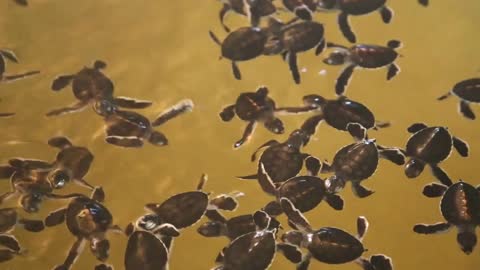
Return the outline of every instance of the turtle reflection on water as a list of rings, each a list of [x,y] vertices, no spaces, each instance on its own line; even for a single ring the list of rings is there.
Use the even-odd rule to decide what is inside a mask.
[[[168,144],[168,140],[164,134],[158,131],[153,130],[153,128],[161,125],[184,113],[192,111],[194,105],[191,100],[183,100],[169,108],[159,115],[155,120],[151,122],[144,116],[138,113],[132,111],[114,110],[108,113],[104,114],[106,136],[105,140],[107,143],[122,147],[142,147],[145,140],[156,146],[164,146]],[[109,102],[103,101],[98,107],[110,107]]]
[[[40,73],[40,71],[30,71],[25,73],[12,75],[5,75],[6,67],[6,61],[8,60],[15,63],[18,63],[18,60],[16,56],[12,51],[4,49],[0,49],[0,83],[6,83],[15,81],[21,79]]]
[[[290,222],[297,230],[287,232],[281,237],[284,242],[307,249],[308,253],[302,257],[301,262],[297,265],[297,269],[306,270],[308,269],[312,257],[321,262],[329,264],[342,264],[350,262],[354,262],[358,264],[365,270],[393,270],[391,259],[383,255],[374,255],[369,260],[361,256],[366,250],[361,241],[368,229],[368,220],[364,217],[358,217],[357,222],[357,231],[358,235],[354,236],[349,233],[337,228],[331,227],[324,227],[317,230],[314,230],[306,219],[290,200],[282,197],[281,202],[282,208],[287,215]]]
[[[47,113],[47,116],[56,116],[68,113],[76,112],[85,109],[87,105],[92,104],[95,111],[101,115],[105,114],[119,107],[134,109],[140,109],[148,107],[152,104],[150,101],[138,100],[126,97],[114,97],[114,83],[101,71],[107,67],[106,63],[100,60],[96,60],[92,68],[88,67],[85,67],[75,74],[63,75],[57,77],[53,82],[51,88],[54,91],[60,91],[71,83],[74,96],[78,101],[71,105],[63,108],[55,109]],[[103,101],[107,102],[112,106],[96,106]]]
[[[441,212],[446,222],[437,223],[432,225],[420,224],[415,225],[413,229],[416,233],[423,234],[430,234],[446,232],[452,227],[458,227],[457,241],[464,253],[469,254],[472,252],[477,242],[477,237],[475,231],[476,227],[480,225],[480,185],[476,188],[469,184],[461,181],[451,185],[445,185],[436,183],[432,183],[424,187],[423,194],[428,197],[432,198],[437,197],[442,197],[440,205]]]
[[[49,213],[45,220],[45,226],[50,227],[55,226],[65,222],[68,229],[77,239],[71,248],[63,264],[56,266],[55,270],[66,270],[71,268],[77,258],[83,250],[85,240],[89,242],[89,246],[92,253],[99,261],[103,262],[107,260],[109,256],[109,251],[110,245],[109,241],[106,237],[106,233],[109,231],[121,232],[120,228],[113,224],[113,217],[107,208],[100,203],[105,196],[102,188],[95,188],[92,193],[90,198],[85,196],[81,195],[72,199],[68,206]]]
[[[466,119],[474,120],[476,117],[472,110],[470,106],[471,102],[476,104],[480,103],[480,78],[471,78],[473,79],[468,79],[460,82],[455,85],[451,91],[446,94],[439,97],[438,100],[443,100],[453,95],[454,95],[460,99],[459,107],[459,111]]]
[[[250,22],[252,26],[257,27],[259,26],[261,16],[262,17],[273,15],[276,11],[276,7],[272,2],[273,0],[227,0],[223,1],[223,6],[219,13],[220,21],[225,31],[230,32],[230,28],[225,25],[224,19],[228,12],[232,11],[238,14],[250,17]]]

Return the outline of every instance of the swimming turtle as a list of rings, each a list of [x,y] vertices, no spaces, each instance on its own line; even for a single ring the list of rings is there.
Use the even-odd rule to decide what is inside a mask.
[[[467,143],[457,137],[451,135],[447,127],[437,126],[428,127],[428,126],[422,123],[415,123],[408,128],[408,132],[414,134],[408,139],[406,147],[405,155],[410,158],[405,167],[405,173],[408,178],[415,178],[421,174],[426,164],[430,166],[433,174],[442,184],[449,186],[453,184],[447,173],[437,165],[448,158],[451,152],[453,146],[458,153],[463,157],[467,157],[469,153],[469,147]]]
[[[28,6],[28,4],[27,0],[14,0],[15,3],[21,6]]]
[[[322,172],[334,172],[334,175],[330,177],[325,181],[329,192],[337,192],[343,188],[347,181],[351,181],[353,193],[357,196],[362,198],[372,195],[373,191],[368,189],[361,185],[361,182],[372,176],[375,172],[378,166],[379,158],[381,157],[386,159],[397,165],[401,165],[405,164],[405,157],[399,148],[389,148],[378,145],[375,139],[369,139],[366,132],[366,129],[357,123],[349,123],[346,128],[352,136],[358,141],[343,147],[335,154],[332,165],[324,162],[322,168]]]
[[[103,60],[96,60],[93,65],[93,67],[85,67],[75,74],[63,75],[58,76],[53,82],[51,88],[54,91],[60,91],[70,84],[72,85],[73,94],[78,101],[75,103],[63,108],[55,109],[47,113],[46,116],[56,116],[68,113],[78,112],[86,108],[87,105],[91,104],[98,115],[103,115],[109,112],[104,110],[114,110],[119,107],[134,109],[140,109],[148,107],[153,103],[145,100],[138,100],[127,97],[114,97],[114,84],[102,71],[107,65]],[[101,106],[97,106],[103,101],[107,102],[111,107]]]
[[[302,247],[308,250],[307,254],[303,256],[302,260],[297,266],[297,270],[307,270],[312,257],[321,262],[329,264],[342,264],[351,262],[355,262],[361,266],[364,270],[392,270],[391,259],[383,255],[375,255],[368,259],[361,257],[366,250],[361,242],[367,231],[369,223],[365,217],[361,216],[357,218],[357,236],[354,236],[347,232],[341,229],[332,227],[324,227],[314,231],[308,221],[288,198],[282,198],[281,203],[283,210],[287,214],[289,221],[296,229],[285,233],[281,236],[282,241],[286,242],[298,247]]]
[[[304,164],[308,171],[309,175],[316,175],[320,169],[321,163],[317,158],[300,151],[308,137],[308,135],[302,130],[296,130],[291,133],[289,137],[285,142],[281,143],[275,140],[270,140],[259,147],[253,154],[251,160],[255,161],[258,151],[264,147],[268,147],[262,154],[258,163],[257,173],[252,175],[238,177],[241,179],[252,180],[257,179],[263,191],[271,195],[276,195],[275,191],[271,189],[270,185],[264,183],[269,183],[263,179],[259,179],[264,175],[262,172],[262,166],[275,186],[276,186],[299,174]]]
[[[106,136],[105,140],[107,143],[122,147],[142,147],[145,140],[156,146],[164,146],[168,144],[168,140],[164,134],[158,131],[153,130],[153,127],[157,127],[182,114],[192,111],[193,107],[193,102],[187,99],[181,101],[175,105],[169,108],[159,115],[156,119],[151,122],[145,116],[133,111],[129,111],[117,110],[112,113],[106,114],[104,118],[106,124],[105,127]]]
[[[415,225],[413,229],[416,233],[423,234],[430,234],[446,232],[453,227],[457,227],[458,231],[457,236],[457,241],[464,253],[470,254],[476,245],[477,241],[475,230],[477,226],[480,226],[480,185],[476,188],[469,184],[461,180],[451,185],[432,183],[424,187],[423,194],[428,197],[441,197],[440,210],[446,222],[442,222],[430,225],[422,224]]]
[[[438,98],[438,100],[443,100],[453,95],[454,95],[460,99],[459,108],[460,113],[466,118],[469,119],[474,120],[476,117],[471,108],[470,107],[470,103],[480,103],[480,78],[471,78],[473,79],[468,79],[460,82],[455,85],[451,91],[444,95]]]
[[[390,23],[393,16],[393,11],[388,7],[386,5],[387,0],[357,0],[353,1],[349,0],[318,0],[318,7],[320,11],[323,10],[329,11],[334,10],[339,10],[338,23],[341,31],[345,38],[352,43],[356,43],[356,37],[349,24],[348,16],[357,16],[366,15],[378,11],[381,15],[383,22],[387,24]]]
[[[260,22],[261,17],[270,16],[276,12],[276,8],[272,1],[273,0],[227,0],[223,2],[223,6],[219,13],[220,21],[225,31],[230,32],[230,28],[225,25],[224,19],[228,12],[232,11],[236,13],[241,15],[248,16],[251,24],[254,27],[258,27]]]
[[[418,1],[421,5],[425,6],[425,7],[429,5],[429,0],[418,0]]]
[[[107,231],[123,232],[117,225],[113,225],[113,217],[109,210],[100,202],[104,200],[104,193],[102,188],[96,187],[92,192],[91,196],[87,197],[83,195],[73,198],[67,206],[49,213],[45,220],[45,226],[50,227],[55,226],[65,222],[68,229],[76,238],[75,242],[72,246],[64,263],[55,267],[56,270],[63,270],[70,269],[73,264],[82,251],[84,246],[84,241],[89,241],[90,250],[97,260],[103,262],[107,260],[109,256],[109,250],[110,244],[106,236]]]
[[[6,83],[11,82],[31,76],[40,73],[40,71],[31,71],[20,74],[8,75],[5,74],[6,68],[6,61],[8,60],[15,63],[18,63],[18,59],[13,51],[8,50],[4,49],[0,49],[0,82]]]
[[[324,59],[324,63],[331,65],[347,65],[343,70],[337,79],[335,87],[336,93],[338,95],[343,95],[355,68],[375,69],[388,66],[387,80],[391,80],[393,78],[399,73],[400,69],[395,62],[399,54],[394,50],[401,47],[401,42],[397,40],[390,40],[386,46],[363,44],[358,44],[348,48],[344,46],[332,43],[327,43],[327,48],[335,48],[328,58]]]

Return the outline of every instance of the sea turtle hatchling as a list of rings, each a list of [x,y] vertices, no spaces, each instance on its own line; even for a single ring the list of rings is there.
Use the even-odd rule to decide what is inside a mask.
[[[460,181],[449,186],[436,183],[432,183],[424,187],[423,194],[428,197],[441,197],[440,208],[442,214],[446,222],[442,222],[430,225],[422,224],[415,225],[413,229],[416,233],[423,234],[431,234],[444,232],[448,231],[451,227],[457,227],[458,231],[457,236],[457,241],[464,253],[470,254],[476,245],[477,239],[475,231],[476,227],[480,225],[480,185],[476,188],[469,184],[460,180]]]
[[[338,23],[341,31],[345,38],[352,43],[356,43],[356,37],[349,24],[348,16],[357,16],[366,15],[378,11],[381,15],[383,22],[387,24],[390,23],[393,16],[393,11],[388,7],[386,5],[387,0],[354,0],[356,1],[348,0],[318,0],[318,10],[320,11],[324,10],[328,11],[335,10],[339,10]]]
[[[469,147],[467,143],[460,139],[452,135],[446,127],[437,126],[429,127],[422,123],[414,123],[406,130],[413,134],[408,140],[406,146],[405,155],[411,159],[405,164],[405,173],[408,178],[415,178],[421,174],[424,169],[425,165],[430,165],[433,174],[442,184],[449,186],[453,184],[447,173],[437,165],[450,156],[453,146],[458,153],[463,157],[467,157],[469,153]]]
[[[148,107],[152,104],[152,102],[143,100],[138,100],[127,97],[114,97],[114,83],[101,71],[107,67],[106,63],[100,60],[96,60],[93,65],[93,67],[85,67],[75,74],[63,75],[58,76],[53,82],[51,88],[54,91],[60,91],[70,84],[72,85],[73,94],[78,101],[77,102],[66,107],[52,110],[45,115],[50,116],[56,116],[68,113],[76,112],[85,109],[87,105],[91,104],[98,115],[103,115],[119,107],[134,109],[140,109]],[[97,106],[103,101],[107,102],[112,106]]]
[[[0,83],[8,83],[34,75],[40,73],[40,71],[31,71],[20,74],[8,75],[5,74],[6,68],[6,61],[8,60],[15,63],[18,63],[18,60],[16,56],[12,51],[4,49],[0,49]]]
[[[344,46],[332,43],[327,43],[327,48],[336,48],[323,62],[329,65],[342,65],[347,64],[337,79],[335,89],[337,95],[343,95],[350,80],[355,68],[374,69],[388,66],[387,80],[391,80],[393,78],[399,73],[400,69],[395,62],[399,54],[394,50],[401,47],[401,42],[397,40],[390,40],[386,46],[363,44],[358,44],[348,48]]]
[[[426,7],[429,5],[429,0],[418,0],[418,2],[422,5]]]
[[[230,28],[225,25],[224,20],[225,16],[231,11],[244,16],[248,16],[252,27],[258,27],[260,22],[261,17],[264,17],[272,15],[276,12],[276,8],[272,1],[273,0],[226,0],[221,2],[223,2],[223,6],[219,13],[220,21],[225,31],[230,32]]]
[[[471,78],[473,79],[468,79],[455,84],[452,90],[446,94],[439,97],[438,100],[443,100],[453,95],[454,95],[460,99],[459,107],[459,111],[465,118],[469,119],[474,120],[476,117],[472,110],[470,106],[471,103],[476,103],[474,104],[480,103],[480,78]]]
[[[366,250],[361,242],[367,231],[369,225],[367,219],[362,216],[358,217],[357,222],[357,237],[343,230],[332,227],[324,227],[314,231],[308,221],[294,205],[291,201],[286,198],[282,198],[281,203],[283,210],[287,214],[289,221],[296,229],[285,233],[281,236],[283,242],[307,249],[308,253],[302,257],[302,261],[297,266],[297,270],[307,270],[309,266],[312,257],[321,262],[328,264],[342,264],[352,262],[359,264],[365,270],[392,270],[391,259],[383,255],[375,255],[368,259],[361,257]]]

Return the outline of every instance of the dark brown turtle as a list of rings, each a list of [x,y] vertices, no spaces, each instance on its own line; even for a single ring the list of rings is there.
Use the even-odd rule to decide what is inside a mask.
[[[109,241],[106,237],[106,233],[109,231],[121,232],[121,230],[117,225],[113,225],[113,218],[109,210],[99,202],[104,201],[104,193],[102,188],[97,187],[93,191],[90,197],[91,198],[81,195],[72,199],[68,206],[49,213],[45,220],[45,226],[50,227],[55,226],[65,222],[68,229],[76,238],[75,242],[72,246],[64,263],[55,267],[56,270],[65,270],[70,269],[73,264],[82,251],[84,245],[83,241],[88,241],[91,252],[99,261],[103,262],[107,260],[109,256]]]
[[[351,182],[353,191],[356,196],[363,198],[371,195],[373,191],[368,189],[361,185],[361,182],[367,179],[373,175],[377,169],[380,157],[384,158],[399,166],[405,164],[405,157],[398,148],[389,148],[378,145],[375,139],[369,139],[365,129],[359,124],[355,123],[351,123],[346,127],[349,132],[358,142],[342,147],[335,155],[332,165],[324,163],[322,167],[322,172],[332,172],[335,174],[326,180],[326,184],[330,192],[337,192],[344,188],[347,181]]]
[[[424,169],[425,165],[430,165],[433,174],[442,184],[449,186],[453,184],[446,172],[437,165],[449,157],[453,146],[462,157],[467,157],[469,152],[468,144],[460,139],[452,135],[446,127],[437,126],[429,127],[422,123],[415,123],[408,128],[408,132],[413,134],[409,139],[406,146],[405,155],[410,158],[405,167],[405,173],[408,178],[415,178],[421,174]]]
[[[327,47],[337,49],[331,53],[328,58],[324,59],[324,63],[331,65],[342,65],[347,64],[336,81],[335,89],[337,95],[343,95],[349,82],[355,68],[375,69],[388,66],[387,80],[391,80],[393,78],[399,73],[400,69],[395,63],[395,59],[400,55],[394,50],[401,47],[401,42],[396,40],[390,40],[386,46],[362,44],[357,44],[350,48],[340,45],[328,42]]]
[[[85,67],[75,74],[63,75],[57,77],[53,82],[51,88],[54,91],[60,91],[71,83],[74,96],[79,101],[66,107],[52,110],[45,115],[50,116],[56,116],[68,113],[76,112],[85,109],[88,104],[92,105],[97,114],[103,115],[119,107],[135,109],[139,109],[149,107],[153,102],[142,100],[137,100],[126,97],[114,97],[114,83],[101,71],[107,67],[106,63],[100,60],[95,60],[93,67]],[[109,107],[103,106],[97,106],[103,101],[108,102]]]
[[[318,55],[325,49],[324,28],[322,24],[311,21],[298,21],[295,19],[285,24],[280,21],[271,18],[268,28],[271,34],[264,50],[264,55],[271,55],[282,54],[283,58],[287,61],[295,83],[299,84],[301,79],[297,64],[297,54],[303,52],[316,48],[315,54]]]
[[[429,5],[429,0],[418,0],[418,1],[421,5],[425,6],[425,7]]]
[[[416,233],[423,234],[431,234],[445,232],[454,226],[458,228],[457,241],[464,253],[470,254],[476,245],[477,239],[475,231],[476,227],[480,225],[480,185],[476,188],[469,184],[461,180],[449,186],[436,183],[432,183],[424,187],[423,194],[428,197],[442,197],[440,207],[441,212],[446,222],[437,223],[432,225],[420,224],[415,225],[413,229]]]
[[[285,142],[281,143],[275,140],[269,141],[259,147],[252,155],[252,161],[255,161],[257,152],[264,147],[268,147],[262,154],[259,160],[257,173],[253,175],[238,177],[241,179],[257,179],[262,189],[267,193],[275,196],[276,194],[266,182],[269,182],[259,179],[264,175],[262,172],[262,165],[266,173],[274,184],[276,186],[299,174],[305,162],[305,166],[310,176],[311,175],[316,175],[320,169],[320,162],[317,158],[305,153],[301,153],[300,149],[308,138],[305,132],[301,130],[296,130],[291,133],[289,137]]]
[[[294,13],[297,17],[302,19],[305,20],[312,20],[313,13],[316,11],[317,5],[317,0],[282,0],[282,2],[285,8],[289,11]]]
[[[275,134],[282,134],[284,130],[283,122],[275,116],[276,106],[274,100],[268,97],[268,88],[264,86],[260,86],[255,92],[247,92],[240,94],[235,103],[224,108],[220,114],[221,119],[226,122],[232,120],[236,114],[241,120],[249,122],[241,139],[234,144],[234,148],[237,148],[241,146],[249,140],[255,129],[257,122],[263,123],[268,130]]]
[[[369,260],[361,256],[366,250],[361,242],[367,231],[369,225],[367,219],[362,216],[358,217],[357,222],[357,237],[343,230],[332,227],[324,227],[317,230],[314,230],[306,219],[290,200],[282,197],[281,204],[283,209],[287,215],[290,222],[297,230],[287,232],[281,237],[284,242],[289,243],[298,247],[305,247],[309,252],[303,256],[302,260],[297,266],[297,270],[307,270],[312,257],[321,262],[329,264],[342,264],[350,262],[355,262],[361,266],[364,270],[392,270],[391,259],[383,255],[375,255]]]
[[[21,79],[40,73],[40,71],[31,71],[20,74],[8,75],[5,74],[6,68],[6,61],[8,60],[15,63],[18,63],[18,60],[16,56],[12,51],[4,49],[0,49],[0,83],[7,83],[15,81]]]
[[[339,10],[338,23],[341,31],[345,38],[352,43],[356,43],[356,37],[349,24],[348,17],[349,15],[354,16],[359,16],[369,14],[378,11],[381,15],[383,22],[389,24],[393,16],[393,12],[390,8],[386,6],[386,0],[319,0],[318,4],[319,10],[324,10],[328,11],[335,10]]]
[[[168,140],[164,134],[158,131],[153,130],[153,128],[161,125],[180,115],[193,110],[193,102],[190,100],[183,100],[169,108],[159,115],[155,120],[151,122],[144,116],[138,113],[131,111],[116,110],[113,112],[105,115],[104,119],[106,124],[105,129],[106,136],[105,140],[107,143],[122,147],[142,147],[145,140],[156,146],[164,146],[168,144]],[[108,105],[102,105],[99,107],[108,106]]]
[[[470,103],[480,103],[480,78],[471,78],[473,79],[468,79],[460,82],[455,85],[451,91],[444,95],[438,98],[438,100],[443,100],[453,95],[454,95],[460,99],[459,107],[459,111],[465,118],[473,120],[477,118],[470,107]]]
[[[232,11],[236,13],[241,15],[248,16],[250,20],[251,25],[258,28],[260,21],[261,17],[273,15],[276,11],[275,5],[273,5],[272,0],[227,0],[223,2],[223,6],[219,13],[220,21],[225,31],[230,32],[230,28],[226,26],[224,22],[224,18],[229,11]]]
[[[15,3],[21,6],[28,6],[28,4],[27,0],[14,0]]]
[[[264,211],[256,211],[253,217],[258,230],[245,234],[238,237],[229,244],[219,255],[216,260],[217,266],[212,269],[219,270],[263,270],[269,268],[274,259],[276,251],[282,252],[287,259],[295,263],[301,262],[301,253],[297,248],[287,244],[277,244],[275,239],[276,237],[276,229],[270,230],[269,226],[271,218]]]
[[[262,55],[263,54],[268,35],[266,31],[260,28],[254,27],[243,27],[229,33],[227,37],[221,42],[212,31],[209,32],[211,39],[221,47],[221,58],[225,58],[232,61],[232,69],[234,76],[237,80],[241,80],[241,72],[237,65],[237,62],[250,60]]]

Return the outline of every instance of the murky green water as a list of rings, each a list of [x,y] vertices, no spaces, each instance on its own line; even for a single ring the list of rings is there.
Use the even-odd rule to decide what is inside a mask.
[[[302,95],[315,93],[334,98],[334,82],[340,69],[324,65],[321,61],[325,55],[317,57],[311,52],[299,55],[299,66],[308,70],[302,74],[303,83],[298,86],[293,84],[287,65],[279,57],[263,58],[240,64],[244,77],[242,81],[233,80],[228,61],[218,61],[219,49],[208,37],[208,30],[214,30],[222,40],[225,35],[216,16],[222,4],[216,1],[204,1],[32,0],[29,8],[19,7],[6,0],[0,2],[0,47],[15,50],[21,63],[7,66],[10,73],[39,69],[43,72],[36,77],[10,84],[0,84],[1,112],[17,112],[16,117],[0,120],[0,162],[16,156],[52,160],[57,151],[45,144],[51,136],[62,135],[70,137],[75,144],[87,146],[96,156],[87,178],[92,184],[103,186],[107,194],[106,204],[115,217],[115,223],[124,226],[144,213],[143,205],[148,202],[160,202],[174,194],[193,189],[202,173],[209,174],[208,190],[218,193],[240,190],[246,193],[235,215],[252,212],[270,200],[255,182],[243,182],[233,177],[254,172],[256,166],[248,160],[255,147],[275,136],[259,126],[250,143],[238,150],[232,150],[232,144],[241,136],[245,123],[236,119],[229,123],[222,123],[217,114],[242,92],[253,90],[259,85],[268,85],[272,97],[282,106],[300,104]],[[434,99],[447,91],[458,81],[479,75],[480,46],[478,35],[480,1],[432,1],[430,8],[423,8],[415,0],[389,1],[396,14],[390,26],[383,24],[378,14],[350,19],[360,42],[384,44],[395,37],[404,43],[398,63],[403,71],[391,82],[385,82],[386,70],[356,71],[347,93],[350,98],[361,101],[374,111],[378,119],[391,121],[393,127],[369,134],[382,144],[403,147],[409,135],[405,130],[411,123],[420,121],[433,125],[447,125],[454,134],[468,141],[471,147],[471,157],[465,159],[454,153],[442,166],[454,180],[460,178],[475,184],[480,184],[478,169],[480,158],[479,121],[468,121],[459,116],[454,99],[440,103]],[[480,265],[479,246],[469,257],[462,253],[455,242],[456,232],[432,236],[421,236],[412,232],[412,226],[420,222],[433,223],[442,220],[437,199],[427,199],[420,194],[423,185],[434,180],[428,171],[415,180],[407,180],[402,169],[382,160],[378,172],[364,184],[377,192],[367,199],[357,199],[348,188],[342,194],[346,203],[344,211],[335,212],[324,203],[306,215],[314,227],[335,226],[354,232],[356,216],[364,215],[369,219],[371,227],[363,243],[370,250],[365,254],[385,253],[393,258],[396,269],[478,269]],[[180,117],[160,128],[170,140],[169,147],[159,148],[147,144],[143,149],[122,149],[103,143],[102,119],[89,109],[80,113],[49,119],[43,116],[50,109],[70,104],[74,99],[69,89],[56,94],[49,89],[52,81],[58,74],[75,72],[85,65],[90,65],[97,58],[109,63],[105,73],[115,82],[116,94],[155,101],[154,107],[143,110],[146,116],[153,118],[165,108],[183,98],[191,98],[196,105],[193,113]],[[0,265],[0,269],[49,269],[63,261],[74,239],[63,225],[34,235],[17,228],[15,234],[29,254]],[[195,227],[183,231],[181,237],[176,240],[170,264],[170,269],[209,269],[220,249],[227,244],[227,238],[205,239],[198,235]],[[305,151],[330,161],[338,148],[351,142],[350,136],[323,125]],[[325,24],[327,40],[347,44],[336,25],[336,14],[316,14],[316,20]],[[111,263],[118,269],[123,269],[123,256],[127,238],[122,235],[111,235]],[[308,116],[285,116],[286,134],[275,138],[283,141],[289,132],[300,125]],[[73,269],[92,269],[96,262],[89,251],[85,249]],[[51,201],[44,204],[41,212],[31,217],[42,218],[65,203]],[[310,269],[358,269],[354,264],[334,266],[313,262]],[[277,256],[271,269],[295,269],[281,256]],[[246,19],[231,14],[226,21],[231,27],[246,24]],[[81,187],[69,186],[64,192],[86,192]],[[10,188],[7,180],[0,183],[2,192]],[[322,68],[328,73],[324,76],[317,74]],[[12,145],[8,141],[25,142]]]

